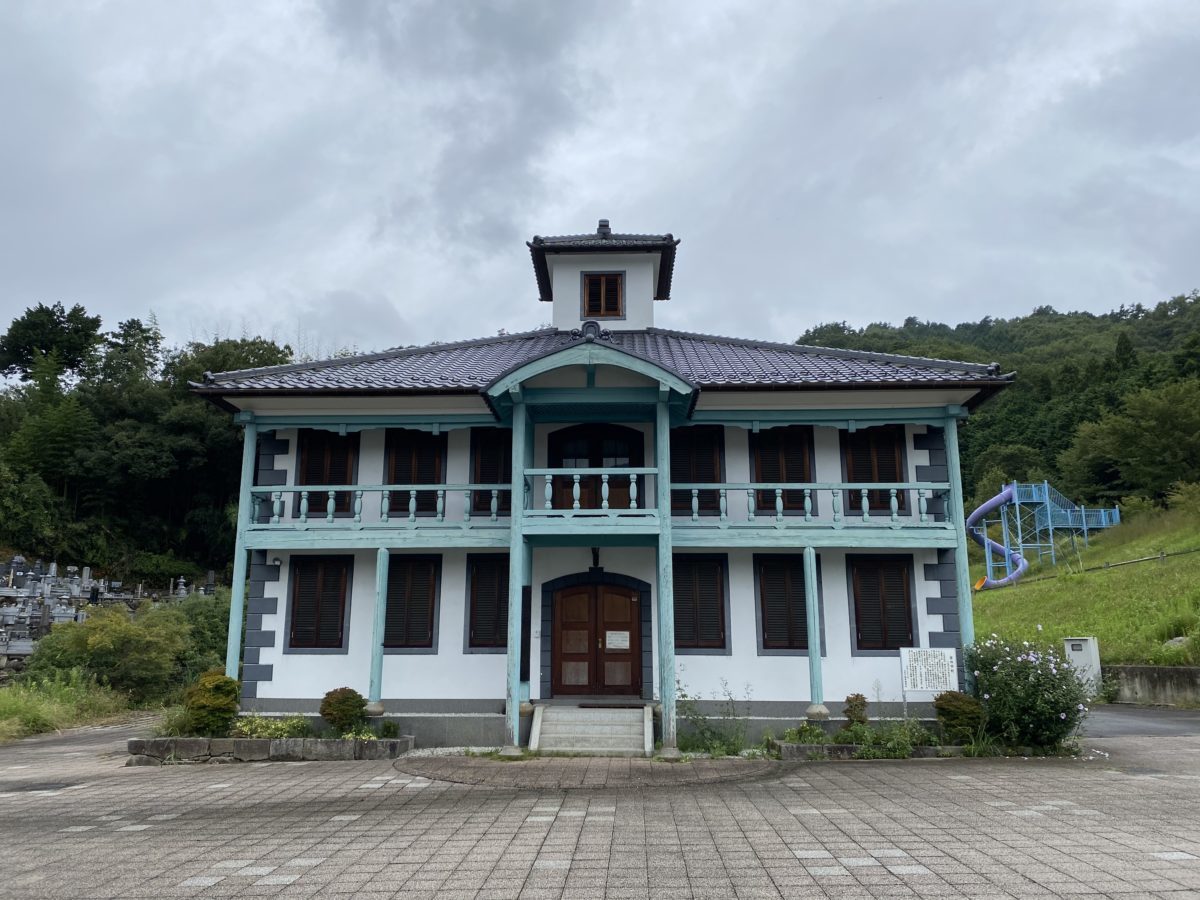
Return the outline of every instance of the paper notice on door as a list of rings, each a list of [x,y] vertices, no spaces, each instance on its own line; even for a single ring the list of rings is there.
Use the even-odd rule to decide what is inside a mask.
[[[607,650],[630,650],[630,631],[606,631],[606,636],[605,645]]]

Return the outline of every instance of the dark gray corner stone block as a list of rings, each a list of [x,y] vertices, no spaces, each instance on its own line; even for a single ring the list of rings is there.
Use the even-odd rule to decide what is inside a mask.
[[[276,632],[273,630],[265,631],[247,631],[246,636],[246,647],[274,647],[276,640]]]
[[[260,614],[248,613],[246,617],[246,623],[245,627],[247,631],[259,631],[262,627],[262,615]]]
[[[948,632],[961,633],[959,616],[956,612],[943,614],[942,623],[943,631]]]
[[[926,433],[914,435],[914,448],[920,450],[944,450],[945,444],[944,433],[941,428],[930,427]]]
[[[267,555],[266,550],[257,549],[259,550],[251,550],[251,564],[265,564],[267,561]]]
[[[933,632],[929,633],[929,644],[931,648],[959,648],[961,645],[961,634],[958,632],[946,632]]]
[[[262,598],[265,594],[265,582],[258,581],[249,582],[247,597],[249,599]]]
[[[278,598],[257,596],[250,598],[248,605],[248,615],[253,615],[261,617],[263,615],[273,615],[277,613],[278,607]]]
[[[958,593],[956,580],[948,579],[940,579],[938,583],[940,587],[940,597],[947,598],[957,599]]]
[[[242,681],[242,700],[252,700],[257,698],[257,682],[252,682]]]
[[[926,564],[924,567],[924,579],[927,581],[936,581],[956,578],[956,572],[953,564],[947,564],[940,563],[936,564]]]
[[[242,674],[243,680],[250,681],[271,681],[273,676],[273,664],[248,664],[243,666]]]
[[[242,663],[248,665],[259,663],[261,649],[257,647],[251,648],[244,648]]]
[[[924,466],[918,465],[916,468],[916,476],[918,481],[931,482],[945,482],[949,480],[948,467],[944,465],[932,465]]]
[[[287,482],[287,475],[286,471],[272,470],[260,470],[257,474],[257,486],[264,487],[285,485]]]
[[[957,613],[957,602],[956,598],[939,597],[931,597],[927,599],[927,613],[934,615],[952,615]]]
[[[947,564],[954,565],[956,552],[953,548],[942,548],[937,551],[939,564]]]
[[[946,466],[948,462],[945,450],[930,448],[928,452],[929,464],[934,465]]]
[[[272,565],[255,563],[251,565],[249,577],[251,581],[272,582],[277,582],[280,577],[280,571],[281,567],[278,565]]]
[[[289,451],[290,443],[289,439],[283,439],[272,436],[265,438],[260,438],[258,448],[260,455],[266,455],[273,456],[287,453]]]

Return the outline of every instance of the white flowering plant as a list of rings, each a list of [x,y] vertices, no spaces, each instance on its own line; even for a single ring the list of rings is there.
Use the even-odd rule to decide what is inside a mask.
[[[1085,688],[1068,661],[1052,647],[1039,647],[1027,642],[1009,642],[993,634],[989,638],[965,649],[964,660],[967,669],[973,676],[973,694],[983,705],[986,730],[1005,744],[1051,750],[1058,748],[1073,734],[1087,712]]]

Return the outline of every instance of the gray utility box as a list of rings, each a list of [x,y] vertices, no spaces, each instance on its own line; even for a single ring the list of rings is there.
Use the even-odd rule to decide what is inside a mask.
[[[1068,637],[1063,640],[1065,655],[1076,671],[1080,679],[1093,695],[1099,692],[1101,685],[1101,669],[1097,639],[1093,637]]]

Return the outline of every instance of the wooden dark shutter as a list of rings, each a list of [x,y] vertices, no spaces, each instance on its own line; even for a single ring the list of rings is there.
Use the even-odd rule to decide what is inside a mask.
[[[808,426],[787,426],[768,430],[752,435],[752,459],[754,467],[753,480],[762,483],[805,483],[811,481],[812,429]],[[783,493],[784,509],[791,511],[804,511],[804,490],[788,490]],[[758,510],[765,513],[774,513],[776,508],[774,490],[757,491],[756,504]]]
[[[672,430],[670,435],[671,481],[679,483],[717,483],[721,481],[721,461],[724,454],[723,441],[725,429],[721,426],[693,426]],[[719,513],[719,490],[700,490],[697,500],[700,512],[706,514]],[[691,490],[675,490],[671,495],[673,512],[679,514],[691,514]]]
[[[384,639],[384,647],[409,648],[432,648],[436,592],[440,558],[433,556],[392,555],[389,562]]]
[[[791,555],[757,557],[756,564],[758,569],[762,642],[764,649],[808,649],[806,600],[802,557]]]
[[[297,485],[348,485],[356,483],[356,464],[359,446],[359,433],[340,435],[331,432],[309,429],[301,429],[298,434],[300,454],[297,476]],[[348,515],[353,509],[353,492],[345,491],[335,494],[335,514]],[[316,496],[310,493],[309,502],[309,513],[311,517],[321,516],[326,510],[327,496]]]
[[[352,565],[351,557],[331,557],[297,556],[292,558],[292,605],[289,646],[295,648],[340,648],[343,643],[343,629],[346,593]]]
[[[622,313],[622,275],[615,273],[608,274],[589,274],[584,276],[584,316],[590,318],[621,317]]]
[[[508,489],[499,491],[497,495],[497,511],[508,514],[511,510],[511,489],[512,471],[511,464],[512,430],[482,426],[471,430],[473,482],[477,484],[494,484]],[[490,514],[492,496],[489,490],[475,491],[472,498],[472,513]]]
[[[843,447],[848,483],[892,482],[906,482],[903,466],[904,428],[896,424],[863,429],[853,432],[843,432]],[[890,492],[886,490],[872,490],[868,492],[869,510],[890,511]],[[849,515],[861,511],[861,491],[847,491],[846,506]],[[906,508],[907,492],[902,490],[897,493],[898,512]]]
[[[673,556],[673,582],[676,648],[713,648],[720,649],[725,647],[725,601],[724,558],[691,554]]]
[[[388,483],[402,485],[443,484],[443,463],[446,447],[446,436],[409,429],[388,429],[386,439],[387,473]],[[422,514],[434,514],[438,505],[436,490],[417,490],[417,513]],[[395,515],[402,515],[409,509],[410,495],[405,492],[394,492],[391,498],[391,509]]]
[[[858,649],[892,650],[913,645],[913,632],[911,598],[909,586],[911,559],[907,557],[861,557],[851,559],[852,585],[854,595]]]
[[[507,646],[508,598],[509,594],[509,556],[502,554],[468,555],[468,569],[471,587],[469,617],[469,646],[478,648]]]

